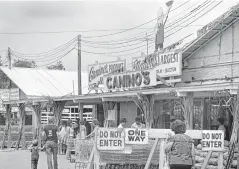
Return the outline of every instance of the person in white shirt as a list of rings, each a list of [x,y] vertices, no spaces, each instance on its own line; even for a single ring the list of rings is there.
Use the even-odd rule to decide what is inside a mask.
[[[127,121],[126,118],[121,118],[120,123],[118,127],[118,128],[123,129]]]
[[[139,116],[138,115],[135,119],[135,124],[134,122],[131,126],[131,128],[140,129],[145,128],[145,125],[141,123],[141,117]]]

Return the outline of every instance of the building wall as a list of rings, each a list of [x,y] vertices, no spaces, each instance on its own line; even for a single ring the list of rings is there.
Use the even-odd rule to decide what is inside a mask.
[[[134,123],[135,119],[136,115],[137,117],[137,107],[134,102],[123,102],[121,103],[120,104],[120,118],[126,118],[127,120],[126,128],[132,127],[130,126]]]
[[[196,80],[200,80],[220,78],[224,78],[225,76],[230,77],[235,77],[239,76],[239,39],[239,22],[234,23],[234,31],[231,25],[225,32],[224,32],[216,38],[206,45],[192,56],[188,61],[188,67],[183,69],[183,73],[182,77],[183,81],[192,81],[192,76]],[[204,63],[204,67],[200,66],[203,61]],[[219,58],[219,51],[221,51],[221,55]],[[220,46],[220,38],[221,40],[221,49]]]

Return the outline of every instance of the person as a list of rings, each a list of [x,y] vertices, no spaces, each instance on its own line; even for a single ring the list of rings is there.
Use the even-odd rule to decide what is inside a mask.
[[[73,143],[74,131],[72,127],[72,122],[70,119],[67,121],[67,125],[66,132],[67,142],[65,143],[67,143],[66,158],[66,159],[70,160],[71,158],[71,151],[73,147]]]
[[[219,125],[218,130],[222,130],[224,133],[224,140],[230,141],[229,140],[229,136],[228,131],[225,125],[224,126],[225,119],[223,117],[219,117],[218,119]]]
[[[32,141],[32,143],[28,149],[31,151],[31,169],[37,169],[38,162],[39,158],[39,150],[45,149],[44,148],[44,147],[40,149],[38,147],[38,139],[37,141],[36,139]]]
[[[124,128],[125,125],[127,121],[126,118],[121,118],[120,123],[118,127],[119,128],[121,129]]]
[[[61,129],[59,133],[60,147],[62,148],[60,150],[62,154],[66,154],[66,138],[67,134],[66,131],[67,125],[66,121],[62,121],[62,124]]]
[[[141,117],[139,116],[138,115],[135,119],[135,124],[134,122],[131,126],[131,128],[140,129],[145,128],[145,125],[141,123]]]
[[[86,129],[86,131],[87,137],[91,132],[91,126],[89,122],[88,121],[87,122],[85,118],[84,121]]]
[[[55,118],[54,117],[50,117],[48,120],[48,123],[50,124],[45,125],[43,130],[44,132],[44,139],[43,139],[45,146],[47,158],[48,169],[58,169],[57,155],[58,151],[58,139],[57,135],[58,129],[57,125],[54,124],[55,120]],[[52,162],[52,155],[53,157],[53,163]],[[52,163],[53,165],[52,167]]]
[[[77,137],[77,139],[85,139],[86,137],[86,133],[87,135],[86,130],[86,129],[84,121],[81,121],[80,123],[80,127]]]
[[[165,147],[165,153],[168,154],[169,159],[169,163],[170,169],[191,169],[194,165],[195,160],[194,153],[194,143],[193,139],[189,136],[185,134],[186,130],[186,126],[184,122],[180,120],[176,120],[172,123],[171,128],[171,129],[175,134],[175,135],[171,137]]]

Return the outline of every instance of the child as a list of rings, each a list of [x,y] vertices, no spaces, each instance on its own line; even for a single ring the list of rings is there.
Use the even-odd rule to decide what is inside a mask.
[[[39,150],[43,150],[44,148],[44,147],[39,149],[38,146],[38,140],[33,140],[32,144],[31,145],[28,149],[32,150],[31,151],[31,168],[33,169],[37,169],[38,162],[39,156]]]

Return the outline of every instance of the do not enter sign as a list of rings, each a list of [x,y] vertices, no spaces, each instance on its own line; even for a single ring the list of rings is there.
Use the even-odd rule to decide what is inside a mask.
[[[203,152],[204,151],[223,151],[224,149],[224,131],[220,130],[203,130],[202,137],[202,141],[201,143]]]

